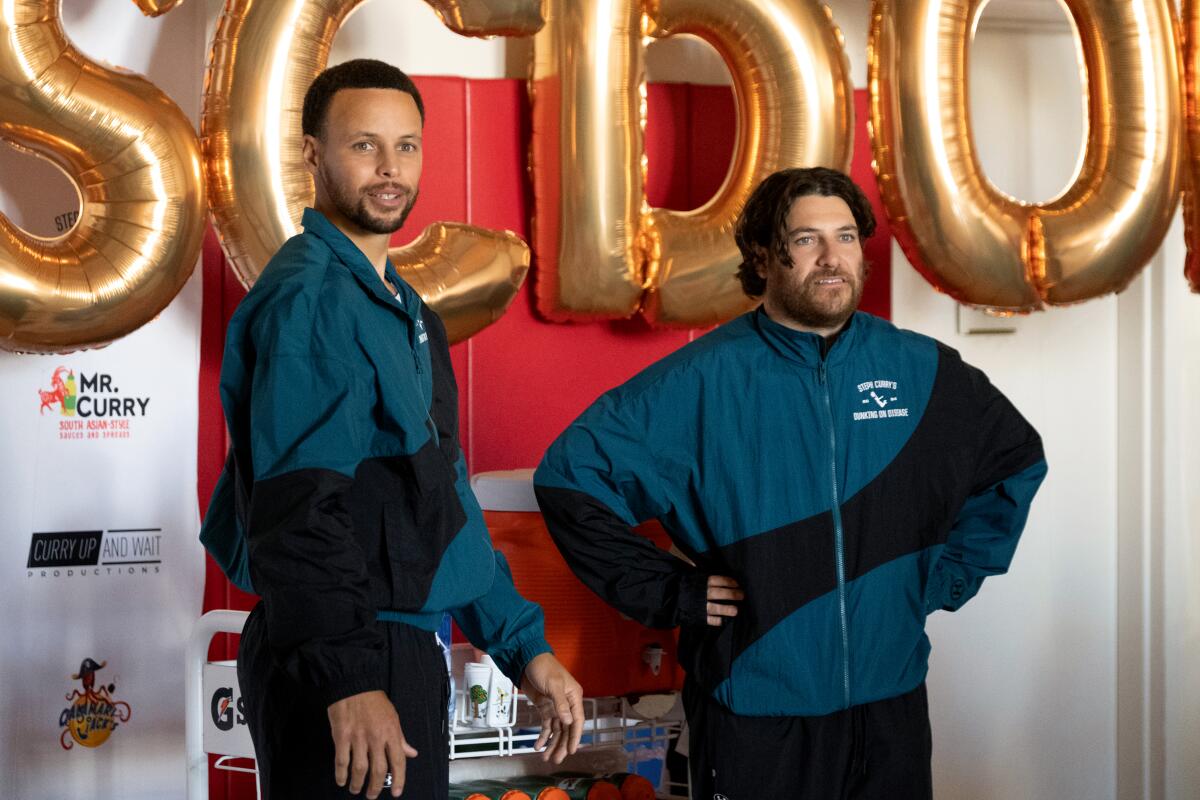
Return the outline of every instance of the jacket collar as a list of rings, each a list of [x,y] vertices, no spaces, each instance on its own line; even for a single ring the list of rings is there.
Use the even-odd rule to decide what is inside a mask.
[[[854,339],[862,324],[859,318],[862,312],[854,312],[822,359],[823,340],[819,334],[798,331],[771,320],[761,305],[753,313],[752,321],[756,329],[769,346],[783,357],[807,367],[815,369],[823,362],[827,365],[834,365],[841,362],[852,348]]]
[[[415,320],[420,314],[420,297],[399,275],[388,258],[385,265],[385,273],[390,283],[399,290],[399,297],[392,297],[374,267],[360,249],[322,213],[312,208],[304,208],[301,224],[306,232],[320,239],[349,270],[366,292],[391,307],[400,309]]]

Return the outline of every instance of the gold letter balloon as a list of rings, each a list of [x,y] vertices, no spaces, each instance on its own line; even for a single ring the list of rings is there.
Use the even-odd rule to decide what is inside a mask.
[[[701,326],[731,318],[751,305],[734,280],[739,259],[730,234],[737,215],[757,182],[779,168],[816,164],[848,169],[853,135],[852,89],[841,38],[826,7],[812,0],[547,0],[546,26],[534,39],[532,164],[535,203],[534,238],[538,256],[537,295],[539,312],[555,321],[622,318],[641,311],[656,326]],[[737,142],[730,170],[716,195],[700,209],[684,213],[649,208],[645,199],[643,133],[645,102],[643,35],[661,37],[687,32],[705,38],[722,55],[732,74],[738,109]]]
[[[747,310],[757,302],[747,298],[735,276],[741,257],[732,236],[737,217],[753,189],[771,173],[783,167],[821,165],[848,171],[853,153],[853,90],[842,38],[827,7],[811,2],[731,2],[727,0],[647,0],[648,33],[656,38],[686,32],[707,40],[722,56],[732,76],[738,117],[738,134],[729,172],[712,200],[690,213],[651,208],[644,217],[648,293],[644,297],[642,314],[654,325],[681,327],[713,325]]]
[[[204,229],[204,179],[197,138],[190,122],[165,94],[138,75],[101,66],[83,56],[68,40],[62,28],[58,0],[9,0],[0,3],[0,138],[58,165],[77,185],[81,206],[77,225],[60,237],[47,239],[31,235],[0,214],[0,348],[22,352],[64,352],[103,345],[132,332],[159,314],[183,287],[197,262]]]
[[[135,0],[136,4],[143,13],[145,15],[149,17],[158,17],[170,11],[184,0]]]
[[[1186,84],[1185,118],[1186,122],[1186,162],[1183,199],[1186,247],[1185,276],[1193,292],[1200,293],[1200,198],[1196,195],[1200,187],[1200,83],[1200,0],[1183,0],[1181,25],[1182,47]]]
[[[638,239],[643,201],[642,140],[643,69],[640,0],[546,0],[546,25],[534,38],[534,57],[530,89],[532,116],[531,168],[534,190],[533,239],[538,258],[536,290],[539,311],[551,321],[579,321],[628,317],[636,313],[643,290],[643,271]]]
[[[1086,150],[1072,185],[1056,200],[1033,206],[999,193],[982,172],[971,137],[966,80],[970,39],[984,0],[874,0],[870,37],[869,80],[877,178],[891,224],[909,260],[934,286],[967,304],[1004,312],[1023,312],[1081,301],[1123,289],[1154,254],[1166,234],[1178,200],[1181,171],[1181,82],[1169,0],[1065,0],[1081,39],[1088,118]]]
[[[363,0],[296,0],[286,5],[240,0],[227,0],[212,46],[205,89],[202,134],[209,180],[209,203],[225,253],[244,284],[250,286],[282,242],[298,232],[302,209],[313,201],[314,188],[301,155],[301,108],[308,85],[326,66],[332,40],[343,21]],[[529,266],[529,247],[515,234],[437,222],[407,248],[394,248],[390,255],[401,274],[444,319],[451,341],[462,341],[503,314],[522,283]],[[464,35],[530,35],[541,26],[540,0],[426,0],[448,27]]]
[[[755,183],[776,169],[809,164],[848,168],[853,131],[852,91],[842,41],[827,8],[813,0],[427,0],[446,26],[463,35],[535,36],[531,82],[534,237],[539,258],[537,301],[541,314],[556,321],[622,318],[640,312],[655,326],[702,326],[725,320],[749,306],[734,277],[739,258],[729,233]],[[136,329],[162,311],[183,286],[195,265],[203,233],[205,188],[225,252],[242,281],[250,286],[274,251],[293,233],[314,189],[301,157],[300,109],[308,84],[326,65],[333,35],[362,0],[293,0],[287,4],[227,0],[211,49],[202,116],[203,152],[186,117],[161,91],[139,76],[90,62],[70,44],[61,26],[58,0],[0,1],[0,138],[58,165],[77,185],[82,208],[76,226],[58,238],[34,237],[0,214],[0,350],[60,352],[106,344]],[[1088,123],[1085,153],[1070,187],[1054,201],[1029,205],[999,192],[984,176],[972,140],[966,80],[972,33],[986,0],[873,0],[869,55],[872,132],[878,183],[893,228],[910,261],[935,287],[968,304],[1003,312],[1024,312],[1086,300],[1125,288],[1159,247],[1171,221],[1185,173],[1191,187],[1200,186],[1200,110],[1198,103],[1200,0],[1183,0],[1182,59],[1170,0],[1064,0],[1080,36]],[[698,210],[681,212],[649,208],[644,194],[645,44],[649,39],[683,33],[701,36],[721,54],[733,75],[738,130],[732,165],[716,195]],[[412,244],[391,252],[398,269],[444,318],[453,341],[463,340],[501,316],[529,269],[530,250],[515,234],[437,222]],[[1200,203],[1190,190],[1185,205],[1189,281],[1200,289]],[[149,16],[168,12],[180,0],[133,0]]]

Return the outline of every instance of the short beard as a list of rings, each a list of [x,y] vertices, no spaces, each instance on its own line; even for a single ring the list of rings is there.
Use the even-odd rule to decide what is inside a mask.
[[[365,196],[353,197],[327,175],[323,175],[324,183],[328,190],[334,208],[344,217],[363,231],[373,234],[392,234],[403,226],[414,206],[419,194],[419,190],[413,191],[408,202],[397,217],[384,217],[374,214],[367,209]]]
[[[772,298],[776,307],[792,321],[806,328],[825,330],[839,328],[845,323],[858,307],[861,301],[866,276],[864,271],[862,279],[857,281],[841,272],[814,273],[798,289],[782,291]],[[842,303],[821,302],[817,299],[818,295],[817,281],[834,275],[841,275],[848,278],[851,291],[850,296]]]

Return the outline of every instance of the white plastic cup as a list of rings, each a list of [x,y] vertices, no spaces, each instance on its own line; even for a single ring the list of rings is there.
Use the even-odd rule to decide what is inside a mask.
[[[512,715],[514,696],[513,683],[499,671],[490,657],[484,656],[483,662],[467,663],[464,668],[464,717],[467,724],[472,727],[504,727],[513,724]]]

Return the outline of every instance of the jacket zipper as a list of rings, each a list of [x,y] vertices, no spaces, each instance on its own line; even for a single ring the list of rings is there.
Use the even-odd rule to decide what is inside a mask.
[[[416,310],[415,317],[411,310],[407,308],[399,290],[393,293],[393,299],[397,306],[404,310],[406,321],[410,330],[410,345],[416,371],[419,377],[423,371],[418,354],[417,350],[419,346],[419,332],[421,328],[418,324],[420,317],[420,311]]]
[[[818,376],[823,395],[830,436],[830,459],[832,499],[832,512],[834,524],[836,571],[841,633],[843,649],[843,678],[844,702],[846,707],[850,707],[850,681],[847,610],[845,583],[843,524],[841,516],[837,474],[836,447],[836,439],[830,394],[828,388],[825,362],[822,360],[818,367]]]
[[[416,373],[420,382],[423,371],[418,350],[420,346],[419,335],[421,328],[416,322],[421,318],[418,310],[416,317],[410,316],[408,321],[410,329],[410,345]],[[440,437],[435,423],[432,418],[431,409],[426,409],[426,417],[425,424],[435,446],[440,447]]]

